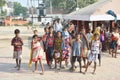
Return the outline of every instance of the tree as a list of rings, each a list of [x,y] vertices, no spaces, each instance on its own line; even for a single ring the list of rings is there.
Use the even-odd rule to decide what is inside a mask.
[[[18,15],[22,14],[24,16],[22,17],[27,17],[27,13],[28,9],[27,8],[22,6],[20,3],[16,2],[14,2],[14,15]]]
[[[57,8],[62,9],[68,12],[68,13],[71,12],[76,9],[78,3],[78,7],[81,8],[82,8],[89,5],[94,3],[95,2],[99,0],[51,0],[52,2],[52,4],[53,8]],[[46,0],[44,1],[47,7],[50,7],[49,2],[50,4],[50,0]]]
[[[6,1],[4,0],[0,0],[0,16],[3,16],[6,14],[6,12],[3,12],[2,7],[5,5]],[[3,14],[4,14],[4,15],[3,15]]]
[[[0,0],[0,8],[1,8],[5,5],[6,1],[4,0]]]

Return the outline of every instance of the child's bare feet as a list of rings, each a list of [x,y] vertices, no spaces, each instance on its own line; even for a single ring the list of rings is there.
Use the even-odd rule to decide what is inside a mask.
[[[40,75],[44,75],[44,72],[43,72],[41,73],[40,74]]]
[[[20,68],[19,66],[17,70],[18,70],[19,72]]]
[[[82,73],[82,71],[79,72]]]
[[[38,72],[36,71],[38,70],[33,70],[34,73]]]
[[[16,68],[18,68],[18,66],[13,67]]]

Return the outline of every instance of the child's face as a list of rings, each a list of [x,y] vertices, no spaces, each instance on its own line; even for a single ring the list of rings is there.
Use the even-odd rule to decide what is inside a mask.
[[[61,33],[59,31],[57,34],[58,37],[61,37]]]
[[[65,28],[64,31],[67,31],[67,28]]]
[[[115,32],[118,33],[118,29],[116,29]]]
[[[37,35],[38,33],[38,31],[34,31],[34,35]]]
[[[76,40],[79,40],[80,39],[80,35],[76,35]]]
[[[49,32],[52,33],[53,32],[53,28],[50,28]]]
[[[14,35],[16,35],[18,37],[21,35],[19,33]]]
[[[33,39],[35,43],[36,42],[38,41],[38,37],[36,37]]]
[[[97,34],[95,37],[95,40],[98,40],[99,38],[99,36]]]
[[[49,32],[48,28],[46,28],[45,31],[47,34]]]

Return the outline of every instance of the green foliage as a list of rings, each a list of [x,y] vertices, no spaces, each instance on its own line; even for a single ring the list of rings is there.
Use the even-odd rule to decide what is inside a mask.
[[[78,3],[78,7],[81,8],[82,8],[89,5],[94,3],[95,2],[99,0],[51,0],[52,2],[53,9],[54,8],[59,8],[67,11],[68,13],[71,12],[76,9]],[[46,0],[44,1],[46,5],[46,7],[50,7],[50,0]]]
[[[6,2],[5,0],[0,0],[0,8],[4,6]]]
[[[1,10],[1,12],[0,16],[5,17],[7,15],[7,11],[5,10],[6,11]]]
[[[27,8],[22,6],[20,3],[16,2],[14,2],[14,15],[18,15],[22,14],[24,16],[22,17],[27,17],[27,13],[28,9]]]

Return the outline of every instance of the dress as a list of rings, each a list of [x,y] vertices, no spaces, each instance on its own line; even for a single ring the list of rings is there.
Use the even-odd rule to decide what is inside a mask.
[[[54,46],[54,50],[57,50],[54,52],[54,56],[58,59],[61,59],[62,57],[62,42],[63,42],[62,38],[57,38],[56,36]],[[56,53],[60,53],[60,56],[59,57],[55,56]]]
[[[68,38],[64,40],[62,46],[63,52],[62,56],[63,60],[65,60],[69,59],[70,51],[70,38]]]
[[[39,42],[33,44],[33,48],[31,49],[33,49],[32,56],[32,61],[35,62],[41,59],[43,55],[44,51]]]
[[[100,41],[99,40],[97,41],[93,40],[92,43],[91,49],[91,53],[89,54],[88,59],[89,62],[94,61],[95,63],[98,58],[98,54],[100,54],[100,49],[99,51],[100,47]]]

